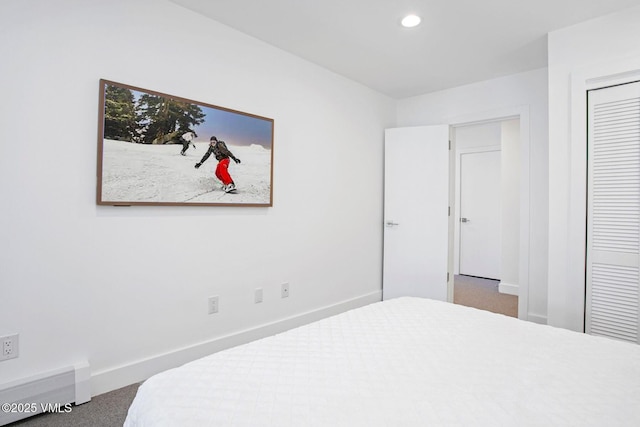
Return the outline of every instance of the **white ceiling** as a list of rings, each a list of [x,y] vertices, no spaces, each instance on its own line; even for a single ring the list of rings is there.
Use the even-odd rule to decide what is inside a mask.
[[[547,66],[547,32],[640,4],[640,0],[339,0],[170,0],[178,4],[358,82],[382,93],[398,99]],[[407,29],[400,26],[400,21],[407,13],[415,13],[423,17],[420,27]]]

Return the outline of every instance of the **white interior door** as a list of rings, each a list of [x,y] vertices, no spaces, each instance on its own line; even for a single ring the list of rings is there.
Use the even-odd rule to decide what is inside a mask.
[[[448,235],[449,178],[449,129],[447,125],[435,126],[386,129],[385,134],[384,254],[383,279],[383,298],[388,299],[403,296],[416,296],[447,301]]]
[[[460,161],[460,244],[459,269],[460,274],[495,279],[500,279],[501,263],[501,151],[481,151],[461,154]]]
[[[585,328],[587,333],[640,343],[640,82],[590,91],[588,99],[588,190],[586,291]]]

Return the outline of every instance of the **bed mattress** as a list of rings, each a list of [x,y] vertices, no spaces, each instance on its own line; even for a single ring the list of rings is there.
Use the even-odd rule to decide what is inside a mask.
[[[433,300],[405,297],[372,304],[276,335],[217,353],[154,376],[141,385],[126,418],[125,427],[198,426],[550,426],[640,426],[640,346],[531,323],[496,314]]]

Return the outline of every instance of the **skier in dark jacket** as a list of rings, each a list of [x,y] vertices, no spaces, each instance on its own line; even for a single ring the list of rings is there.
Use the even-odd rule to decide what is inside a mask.
[[[218,140],[215,135],[210,138],[210,144],[208,149],[200,161],[194,165],[197,170],[213,153],[218,162],[215,173],[217,178],[221,180],[223,184],[223,190],[228,193],[235,190],[236,188],[235,184],[228,172],[228,167],[231,159],[233,159],[235,163],[241,163],[240,159],[236,158],[227,147],[224,141]]]
[[[180,153],[181,155],[185,156],[186,152],[189,147],[189,145],[193,146],[194,150],[196,148],[194,143],[193,142],[194,138],[198,136],[197,135],[196,133],[192,131],[187,131],[187,132],[181,135],[179,139],[179,141],[182,145],[183,147]]]

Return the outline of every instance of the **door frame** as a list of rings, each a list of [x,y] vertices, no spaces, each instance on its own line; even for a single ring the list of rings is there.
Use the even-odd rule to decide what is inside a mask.
[[[501,151],[501,145],[493,145],[491,146],[477,147],[455,150],[456,161],[455,166],[456,170],[455,187],[454,220],[454,265],[453,274],[455,275],[459,274],[460,260],[461,235],[460,230],[460,221],[456,220],[456,218],[460,218],[461,214],[460,210],[462,201],[461,196],[461,159],[462,155],[497,151]]]
[[[450,210],[455,211],[456,202],[455,197],[456,168],[455,143],[455,128],[464,126],[516,119],[520,120],[520,194],[519,267],[518,318],[522,320],[529,320],[540,323],[545,323],[545,319],[529,314],[529,295],[530,231],[530,113],[528,105],[524,105],[467,114],[450,118],[445,121],[449,123],[451,144],[450,157],[450,200],[453,205]],[[454,233],[450,231],[449,240],[449,271],[454,272]],[[448,284],[448,300],[452,303],[454,288],[452,278]],[[449,230],[453,231],[455,226],[455,215],[449,215]]]

